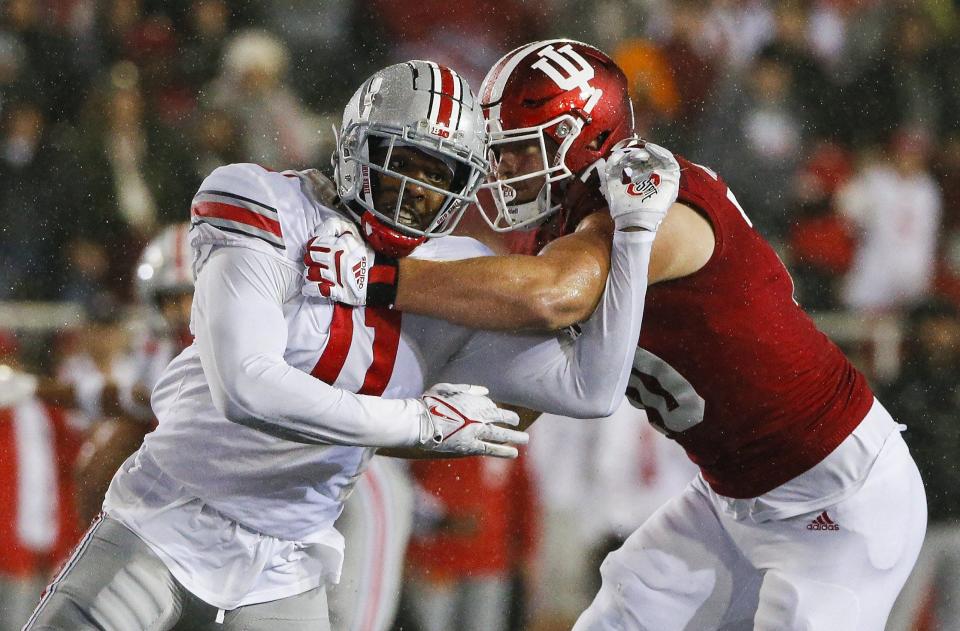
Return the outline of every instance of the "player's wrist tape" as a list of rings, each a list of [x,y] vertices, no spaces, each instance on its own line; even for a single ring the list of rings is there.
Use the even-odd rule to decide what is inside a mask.
[[[366,301],[367,306],[378,307],[392,307],[396,300],[399,271],[399,260],[378,252],[374,256],[373,264],[368,275],[368,283]]]
[[[661,223],[664,216],[662,213],[657,213],[640,211],[640,212],[621,214],[614,218],[615,229],[621,231],[627,228],[632,228],[650,232],[656,233]]]

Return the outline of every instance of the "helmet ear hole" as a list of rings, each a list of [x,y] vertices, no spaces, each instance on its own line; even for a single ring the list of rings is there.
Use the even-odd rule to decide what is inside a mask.
[[[599,151],[604,145],[611,132],[609,130],[605,130],[595,137],[587,146],[588,149],[592,151]]]

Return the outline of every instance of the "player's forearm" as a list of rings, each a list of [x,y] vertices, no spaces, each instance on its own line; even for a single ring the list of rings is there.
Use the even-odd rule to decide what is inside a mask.
[[[601,304],[592,317],[581,326],[581,335],[577,340],[573,362],[576,374],[572,391],[576,400],[583,403],[578,417],[608,416],[616,410],[624,394],[629,379],[640,331],[648,283],[648,272],[654,233],[616,231],[611,262],[611,270]]]
[[[284,439],[307,444],[335,444],[383,447],[400,447],[418,444],[420,435],[420,418],[422,411],[414,400],[402,399],[382,399],[378,397],[359,395],[332,387],[274,358],[264,356],[249,359],[243,368],[218,385],[216,400],[229,420]]]
[[[638,339],[647,285],[647,275],[653,234],[645,232],[617,232],[611,263],[611,270],[600,307],[581,327],[582,334],[575,340],[564,337],[535,334],[477,333],[456,359],[443,368],[436,380],[454,383],[473,381],[488,387],[493,398],[502,402],[566,416],[589,418],[608,416],[617,408],[624,394]]]
[[[113,382],[108,380],[98,373],[82,375],[75,383],[66,383],[58,380],[47,378],[40,379],[37,389],[37,397],[50,404],[62,407],[79,409],[92,418],[99,418],[103,416],[122,416],[126,411],[121,404],[119,386]]]
[[[596,307],[605,286],[610,247],[609,227],[600,220],[586,229],[556,241],[539,256],[510,255],[443,262],[408,259],[401,260],[396,306],[399,310],[443,319],[476,329],[495,330],[556,330],[587,319]]]
[[[582,311],[575,308],[581,285],[564,285],[552,265],[535,257],[507,256],[444,262],[407,259],[400,262],[400,280],[395,307],[401,311],[434,317],[473,328],[493,330],[547,329],[558,328],[575,319]]]
[[[49,378],[41,378],[38,382],[36,396],[43,401],[49,404],[66,408],[76,408],[78,405],[74,384],[65,383],[61,381]]]
[[[563,352],[556,359],[538,358],[536,352],[519,360],[543,366],[540,375],[520,397],[509,402],[553,413],[580,418],[607,417],[616,410],[625,391],[639,335],[647,286],[647,273],[653,237],[651,233],[618,231],[614,239],[610,272],[600,305],[591,317],[581,325],[581,334],[573,344],[573,352]]]

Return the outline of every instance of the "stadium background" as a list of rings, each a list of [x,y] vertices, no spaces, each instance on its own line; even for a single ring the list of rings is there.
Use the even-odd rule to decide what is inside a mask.
[[[0,0],[0,363],[15,363],[52,377],[70,356],[123,354],[131,330],[145,317],[134,292],[133,271],[142,247],[164,226],[187,218],[190,198],[204,175],[220,164],[247,160],[276,168],[327,167],[341,108],[360,80],[382,65],[410,58],[430,58],[459,70],[476,88],[491,63],[520,42],[559,36],[581,39],[610,53],[628,73],[641,133],[723,174],[759,230],[774,243],[795,278],[798,300],[857,362],[893,415],[910,426],[906,436],[927,483],[931,533],[916,576],[895,612],[890,629],[945,629],[960,626],[960,534],[952,526],[960,516],[960,393],[960,37],[960,3],[955,1],[819,0],[772,2],[757,0],[521,0],[477,1],[325,0]],[[598,501],[588,482],[600,470],[599,459],[584,463],[580,497],[561,501],[549,490],[551,471],[535,457],[526,459],[531,494],[523,500],[504,494],[487,511],[522,502],[524,509],[502,534],[508,559],[498,570],[517,576],[512,628],[549,629],[544,602],[551,582],[536,559],[559,540],[595,553],[623,534],[610,526],[592,526],[574,537],[541,536],[558,500],[572,516]],[[15,526],[16,446],[2,438],[0,468],[4,473],[0,580],[9,582],[49,574],[82,528],[70,514],[72,449],[57,449],[57,522],[34,525],[56,537],[25,537]],[[573,432],[603,453],[601,431],[559,422],[537,428],[540,436]],[[615,504],[650,502],[643,489],[622,480],[607,494]],[[57,426],[56,444],[78,445],[86,422]],[[596,574],[585,571],[584,591],[589,593]]]

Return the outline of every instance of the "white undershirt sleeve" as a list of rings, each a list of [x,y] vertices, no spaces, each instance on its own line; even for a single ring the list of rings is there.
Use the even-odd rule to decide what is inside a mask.
[[[611,256],[611,268],[601,303],[590,319],[580,325],[581,334],[575,338],[568,335],[553,336],[483,332],[475,334],[457,357],[441,371],[438,381],[456,383],[475,383],[489,388],[491,398],[504,403],[519,405],[540,411],[581,418],[592,418],[610,416],[620,404],[628,382],[639,335],[646,292],[648,268],[654,233],[642,231],[632,232],[615,231]]]
[[[198,275],[194,301],[193,326],[204,372],[216,407],[230,420],[294,442],[391,447],[413,446],[419,443],[423,407],[418,399],[387,400],[337,389],[286,363],[284,353],[287,341],[287,329],[281,306],[287,296],[298,295],[299,271],[267,254],[243,247],[222,247],[213,251]]]

